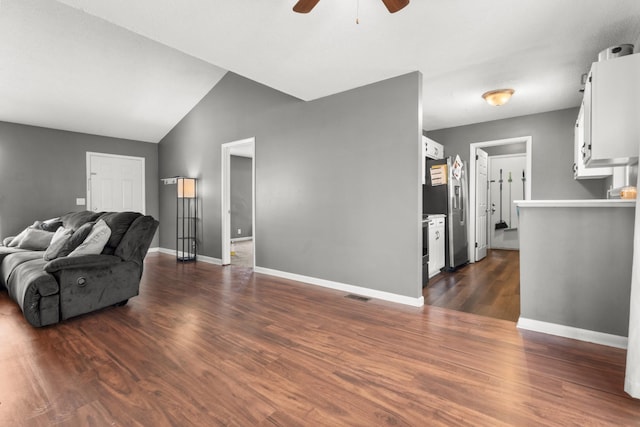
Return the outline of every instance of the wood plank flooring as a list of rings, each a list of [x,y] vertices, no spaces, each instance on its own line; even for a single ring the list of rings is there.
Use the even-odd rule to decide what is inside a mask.
[[[505,250],[489,250],[486,258],[478,262],[465,266],[454,272],[444,272],[439,274],[431,279],[428,286],[423,289],[425,304],[470,313],[482,315],[504,320],[517,321],[520,314],[520,298],[519,251]]]
[[[345,293],[258,274],[241,267],[222,267],[201,263],[177,264],[172,256],[156,253],[148,255],[140,295],[131,299],[127,306],[109,308],[41,329],[31,328],[4,292],[0,292],[0,426],[375,426],[379,425],[410,426],[639,425],[640,403],[623,393],[625,351],[516,329],[514,323],[435,307],[414,308],[372,299],[366,302],[345,298]]]

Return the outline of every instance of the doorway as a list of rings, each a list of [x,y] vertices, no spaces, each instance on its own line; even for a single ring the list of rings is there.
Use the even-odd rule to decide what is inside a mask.
[[[495,155],[489,157],[489,190],[491,218],[488,229],[489,247],[493,249],[519,250],[519,232],[518,228],[519,220],[514,200],[522,200],[526,181],[525,164],[526,160],[523,152],[518,154]]]
[[[477,196],[477,171],[478,167],[477,162],[480,157],[482,151],[487,152],[487,156],[490,157],[502,154],[512,154],[514,150],[519,154],[524,153],[524,195],[523,199],[528,200],[531,196],[531,170],[532,136],[519,137],[506,139],[472,143],[470,145],[470,155],[469,192],[470,196],[469,211],[469,222],[468,235],[469,243],[469,262],[473,263],[480,260],[482,253],[476,253],[476,247],[485,235],[485,240],[488,235],[490,243],[490,236],[488,232],[492,221],[487,219],[493,217],[488,214],[492,208],[489,203],[485,203],[482,207],[478,204],[483,200]]]
[[[93,152],[87,152],[86,156],[87,162],[87,190],[86,209],[97,212],[106,211],[131,211],[145,213],[145,158]]]
[[[222,261],[222,265],[236,265],[251,268],[255,268],[255,143],[255,137],[223,144],[222,145],[222,166],[221,189],[222,199],[221,208]]]
[[[531,157],[532,137],[523,137],[473,143],[470,146],[469,179],[469,219],[468,223],[469,253],[470,264],[454,272],[444,272],[435,277],[423,291],[425,304],[516,322],[520,314],[519,274],[520,276],[519,252],[515,250],[491,249],[491,233],[495,228],[499,212],[492,213],[491,193],[497,193],[491,186],[497,186],[499,178],[493,179],[491,168],[492,158],[518,153],[520,157],[524,156],[525,181],[521,181],[512,169],[512,197],[517,183],[521,192],[524,187],[524,198],[529,200],[531,193]],[[508,185],[503,193],[504,197],[508,197]],[[503,184],[508,184],[508,176],[505,174]],[[498,176],[500,164],[494,164],[494,173],[497,166]],[[511,215],[512,221],[517,215],[514,210]],[[505,209],[506,215],[507,220],[509,211]],[[507,167],[503,165],[503,174]]]

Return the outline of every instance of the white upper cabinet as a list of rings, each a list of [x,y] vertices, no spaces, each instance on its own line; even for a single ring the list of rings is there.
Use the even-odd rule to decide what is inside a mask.
[[[432,159],[444,159],[444,148],[442,144],[440,144],[433,140],[423,135],[423,144],[424,148],[425,156]]]
[[[583,153],[586,149],[586,146],[584,136],[584,101],[580,108],[574,131],[575,144],[574,145],[574,163],[573,170],[575,179],[590,179],[603,178],[612,175],[612,167],[588,168],[585,166]]]
[[[444,159],[444,149],[443,145],[438,143],[431,139],[423,135],[422,138],[422,184],[426,184],[426,158],[435,159]]]
[[[633,54],[599,62],[593,64],[585,86],[584,99],[584,151],[582,155],[587,168],[606,166],[612,166],[633,164],[637,161],[640,141],[640,54]]]

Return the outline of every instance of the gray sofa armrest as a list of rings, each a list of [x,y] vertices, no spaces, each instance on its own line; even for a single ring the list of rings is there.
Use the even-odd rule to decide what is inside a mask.
[[[49,273],[52,273],[68,269],[108,267],[122,262],[122,259],[116,256],[99,254],[97,255],[87,255],[75,257],[61,257],[50,261],[44,266],[44,270]]]

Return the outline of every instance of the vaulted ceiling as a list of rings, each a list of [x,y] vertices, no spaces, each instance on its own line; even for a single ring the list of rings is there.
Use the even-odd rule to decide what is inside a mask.
[[[291,9],[296,0],[183,0],[114,0],[97,2],[92,0],[1,0],[0,5],[0,120],[152,142],[158,142],[229,70],[304,100],[311,100],[417,70],[423,73],[423,126],[428,130],[574,107],[580,103],[580,79],[603,48],[623,43],[635,43],[640,37],[640,0],[414,0],[399,13],[389,14],[380,0],[322,0],[309,15],[295,14]],[[480,97],[484,91],[505,87],[517,90],[511,102],[501,107],[489,107]]]

